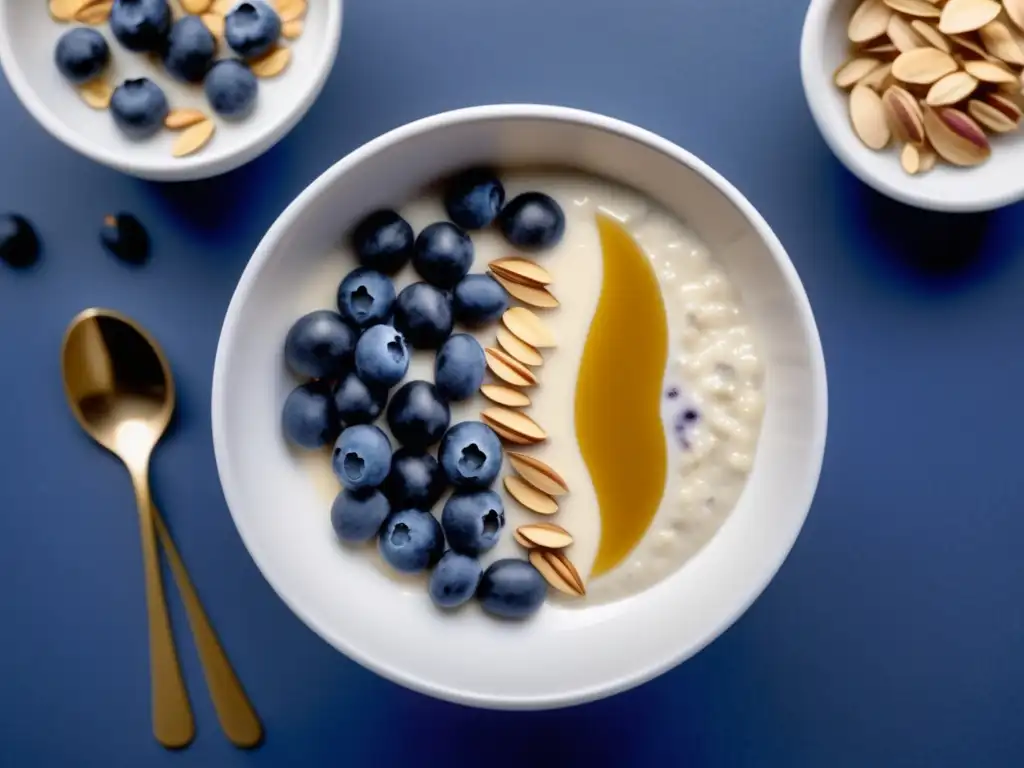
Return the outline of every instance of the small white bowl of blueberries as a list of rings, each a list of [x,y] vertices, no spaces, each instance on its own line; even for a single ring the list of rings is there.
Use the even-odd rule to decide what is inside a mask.
[[[0,64],[19,99],[48,132],[80,153],[125,173],[153,180],[178,181],[210,177],[232,170],[265,152],[296,124],[318,95],[335,61],[342,22],[342,3],[313,0],[54,0],[48,3],[0,0]]]

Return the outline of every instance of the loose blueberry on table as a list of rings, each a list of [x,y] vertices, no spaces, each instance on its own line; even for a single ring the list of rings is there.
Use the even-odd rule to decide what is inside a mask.
[[[356,334],[337,313],[326,310],[317,310],[300,318],[289,330],[285,343],[285,362],[296,375],[312,378],[337,378],[346,371],[350,364],[356,343]]]
[[[477,590],[477,596],[483,609],[488,613],[501,618],[522,619],[534,614],[541,606],[546,596],[548,587],[543,577],[536,568],[526,561],[515,559],[502,559],[491,564],[484,573]]]
[[[258,85],[256,77],[244,62],[233,59],[225,59],[215,63],[210,69],[204,81],[204,91],[211,108],[220,116],[228,120],[240,120],[249,116],[256,107],[258,92]]]
[[[13,267],[26,267],[38,260],[40,249],[40,242],[34,229],[27,219],[17,214],[2,214],[0,218],[0,260]]]
[[[82,27],[66,31],[59,39],[55,52],[55,62],[61,74],[71,83],[80,84],[93,80],[103,72],[110,60],[109,46],[101,33],[93,29]]]
[[[477,327],[497,321],[509,306],[509,294],[492,276],[485,274],[469,274],[455,286],[453,298],[453,314],[457,321],[471,327]]]
[[[359,490],[379,487],[389,474],[392,457],[391,445],[383,431],[373,425],[357,425],[344,430],[338,438],[333,452],[332,463],[333,470],[343,486],[351,490]]]
[[[446,479],[436,459],[428,453],[406,448],[400,448],[393,454],[390,472],[382,487],[382,491],[395,509],[416,508],[428,510],[432,509],[446,489]]]
[[[405,509],[391,514],[386,520],[378,538],[378,548],[385,561],[399,572],[414,573],[429,569],[441,559],[444,549],[444,537],[439,522],[428,512],[416,509]]]
[[[331,522],[337,536],[343,541],[353,543],[367,542],[375,538],[378,534],[384,521],[390,513],[391,507],[386,497],[379,490],[373,489],[357,491],[343,489],[337,496],[331,507]]]
[[[403,385],[392,397],[387,409],[387,421],[393,435],[403,446],[424,450],[441,439],[450,424],[450,412],[447,403],[440,398],[434,385],[424,381],[412,381]]]
[[[420,282],[406,286],[397,296],[394,311],[394,323],[413,347],[417,349],[437,349],[450,334],[454,323],[450,298],[442,291],[428,283]]]
[[[437,607],[448,609],[459,607],[473,598],[482,577],[482,569],[477,559],[449,550],[441,559],[432,571],[428,586],[428,593]]]
[[[439,288],[446,289],[454,288],[462,278],[466,276],[473,262],[474,250],[470,237],[457,226],[449,222],[437,222],[426,227],[416,239],[413,263],[416,270],[427,282]]]
[[[150,241],[148,233],[139,220],[131,214],[125,213],[119,213],[115,215],[108,215],[104,219],[100,234],[101,243],[118,258],[134,264],[139,264],[145,261],[148,257],[150,249]]]
[[[394,211],[385,209],[370,214],[355,227],[351,240],[356,255],[363,266],[386,274],[393,274],[406,265],[412,257],[415,239],[412,226]]]
[[[353,371],[348,373],[338,382],[334,395],[335,406],[342,426],[348,426],[371,423],[382,413],[386,405],[388,392],[386,388],[368,385],[359,378],[358,374]]]
[[[111,113],[117,126],[128,136],[135,139],[146,138],[153,135],[162,128],[164,119],[169,112],[169,104],[163,90],[149,78],[127,79],[113,91],[110,104]]]
[[[301,385],[292,391],[285,400],[282,413],[282,423],[285,436],[291,443],[302,448],[315,449],[331,444],[338,438],[340,427],[331,389],[326,382],[314,381]]]
[[[130,51],[139,52],[157,52],[163,47],[172,24],[172,13],[167,0],[114,0],[109,19],[111,31],[119,42]]]
[[[281,33],[281,20],[277,12],[266,3],[259,0],[252,0],[248,2],[240,2],[225,17],[224,33],[227,44],[240,56],[249,60],[258,58],[269,52],[276,45]]]
[[[483,349],[473,336],[466,334],[455,334],[448,338],[438,352],[435,361],[435,385],[440,396],[447,401],[458,401],[467,399],[479,389],[483,381],[485,373],[485,355]]]
[[[457,424],[450,428],[443,438],[439,450],[439,460],[449,482],[458,489],[469,490],[487,489],[494,481],[500,470],[502,462],[502,449],[498,437],[488,426],[476,421],[465,421]]]
[[[540,192],[526,192],[509,201],[498,216],[497,225],[509,243],[523,250],[532,251],[539,251],[551,248],[561,240],[565,230],[565,216],[559,204],[552,197]]]
[[[441,521],[449,546],[455,551],[466,555],[477,556],[491,549],[498,543],[505,524],[505,516],[503,504],[499,495],[491,490],[470,492],[458,492],[453,494],[444,505]]]
[[[505,200],[505,191],[503,185],[492,171],[484,169],[474,169],[460,175],[450,182],[445,193],[444,204],[450,220],[467,231],[481,229],[492,223],[499,213]]]
[[[366,268],[358,268],[347,275],[340,284],[337,297],[339,311],[343,318],[355,328],[363,329],[376,324],[387,322],[391,315],[396,297],[395,289],[390,279],[380,272]]]
[[[363,332],[356,345],[355,356],[356,369],[360,378],[369,385],[387,388],[394,386],[405,376],[409,366],[409,351],[404,336],[393,327],[388,325],[375,325]]]
[[[202,82],[213,63],[216,53],[217,44],[213,35],[198,16],[184,16],[173,24],[163,50],[163,63],[168,72],[183,81],[195,83]]]

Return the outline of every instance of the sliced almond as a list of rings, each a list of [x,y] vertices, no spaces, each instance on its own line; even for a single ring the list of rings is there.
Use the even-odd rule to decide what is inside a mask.
[[[901,54],[893,62],[892,73],[895,78],[905,83],[922,84],[931,84],[944,76],[957,70],[958,66],[952,56],[936,48],[927,47],[914,49]]]
[[[523,341],[539,349],[556,347],[556,342],[552,333],[536,314],[528,309],[520,307],[508,309],[502,316],[502,321],[506,328]]]
[[[238,0],[213,0],[210,7],[210,12],[225,16],[232,10],[237,3]],[[274,4],[275,8],[279,12],[278,4],[275,0]]]
[[[544,309],[550,309],[559,307],[559,302],[555,296],[544,287],[537,287],[514,282],[506,279],[494,273],[493,278],[505,289],[507,293],[517,300],[527,305]]]
[[[75,14],[74,19],[79,22],[91,25],[99,25],[107,22],[113,6],[113,0],[106,0],[106,2],[100,2],[88,3]]]
[[[834,75],[834,81],[837,86],[844,89],[851,88],[874,71],[882,66],[882,62],[875,58],[861,57],[849,60],[837,69]]]
[[[863,0],[851,16],[848,26],[848,37],[851,42],[862,43],[876,38],[886,33],[887,26],[893,11],[880,0]]]
[[[164,120],[164,127],[170,130],[180,130],[189,127],[207,119],[204,113],[195,109],[172,109],[167,115]]]
[[[991,153],[990,145],[983,131],[971,117],[956,109],[949,107],[926,107],[924,111],[924,123],[927,136],[932,146],[939,155],[952,164],[960,166],[975,166],[987,160]]]
[[[933,169],[937,160],[937,154],[929,148],[924,148],[919,150],[919,165],[918,174],[925,173]]]
[[[113,92],[112,86],[105,80],[100,78],[88,82],[78,86],[78,92],[87,105],[94,109],[105,109],[109,107]]]
[[[977,30],[996,19],[1001,10],[1000,4],[994,0],[950,0],[942,8],[938,27],[940,31],[946,34],[960,34]]]
[[[949,40],[957,46],[957,48],[971,52],[977,57],[982,60],[990,60],[991,56],[984,48],[969,37],[965,35],[958,35],[954,34],[949,36]]]
[[[884,148],[889,142],[891,134],[886,118],[885,110],[881,98],[874,90],[863,85],[857,85],[852,91],[850,99],[850,111],[851,121],[855,132],[864,144],[870,148],[877,150]]]
[[[571,534],[560,526],[552,523],[537,523],[518,527],[515,532],[530,545],[546,549],[554,550],[566,548],[572,544],[574,540]]]
[[[900,155],[900,160],[901,166],[907,174],[914,175],[920,171],[920,153],[917,145],[908,143],[904,145]]]
[[[558,504],[553,498],[537,490],[518,477],[512,476],[505,476],[504,481],[505,488],[512,497],[524,507],[538,514],[547,515],[552,515],[558,512]]]
[[[887,28],[887,35],[896,49],[902,52],[925,46],[925,42],[912,27],[909,21],[899,14],[894,14],[890,19]]]
[[[536,546],[533,543],[522,537],[518,530],[513,530],[513,539],[521,546],[526,549],[532,549]]]
[[[885,4],[891,9],[908,16],[924,18],[937,18],[941,15],[941,11],[937,6],[926,0],[884,0]]]
[[[1009,118],[1019,123],[1024,117],[1024,107],[1016,100],[1010,96],[1000,93],[989,93],[984,96],[984,99],[987,103],[1000,111]]]
[[[63,22],[69,22],[74,20],[76,15],[81,9],[89,4],[87,0],[49,0],[49,11],[51,15],[55,20]]]
[[[995,83],[1012,83],[1017,81],[1017,77],[1004,66],[988,61],[969,61],[964,63],[964,70],[982,82]]]
[[[507,456],[512,467],[529,483],[541,491],[553,496],[567,495],[569,489],[565,480],[551,467],[531,455],[509,451]]]
[[[950,54],[952,49],[948,39],[932,25],[920,19],[915,19],[910,22],[911,26],[929,45]]]
[[[529,558],[530,562],[541,574],[552,587],[569,596],[581,597],[586,595],[585,587],[577,570],[562,552],[538,549],[530,550]]]
[[[987,102],[972,98],[967,104],[967,112],[972,117],[983,127],[995,133],[1005,133],[1015,130],[1019,125],[1019,120],[1009,116]]]
[[[307,13],[307,0],[275,0],[275,8],[282,22],[285,23],[302,18]]]
[[[1019,41],[1006,25],[997,20],[989,23],[979,30],[979,36],[986,50],[994,56],[1005,62],[1019,66],[1024,65],[1024,54]]]
[[[894,136],[902,143],[921,144],[925,140],[922,111],[916,98],[902,87],[894,85],[889,87],[884,93],[882,99],[886,112],[887,121]]]
[[[178,159],[195,153],[205,146],[213,136],[216,126],[212,120],[203,120],[182,131],[172,146],[172,155]]]
[[[891,73],[891,64],[887,63],[873,71],[856,83],[871,88],[877,92],[880,92],[892,82]]]
[[[287,39],[293,40],[299,38],[304,31],[305,22],[301,19],[293,19],[293,20],[282,23],[282,35]]]
[[[480,391],[487,398],[500,405],[513,408],[528,407],[531,403],[529,396],[519,390],[500,385],[486,384],[481,386]]]
[[[281,46],[274,49],[272,51],[260,58],[251,62],[250,67],[252,71],[257,77],[266,78],[274,77],[283,72],[290,62],[292,57],[291,48]]]
[[[532,366],[538,366],[543,364],[543,358],[537,349],[527,344],[503,327],[498,327],[496,334],[498,344],[512,357],[525,365]]]
[[[537,424],[532,418],[521,411],[500,407],[487,407],[481,413],[481,418],[487,425],[497,425],[505,431],[519,436],[528,443],[533,444],[545,441],[548,436],[544,429]]]
[[[212,0],[180,0],[182,7],[187,14],[200,15],[209,10]]]
[[[512,432],[496,424],[489,424],[490,428],[497,434],[500,439],[511,444],[525,446],[533,444],[532,442],[524,438],[517,433]]]
[[[500,349],[488,347],[484,351],[487,365],[494,375],[506,383],[519,387],[529,387],[536,386],[538,382],[536,375],[528,368]]]
[[[862,49],[862,53],[871,55],[872,56],[895,57],[899,52],[895,45],[888,43],[873,45]]]
[[[1024,31],[1024,0],[1003,0],[1003,6],[1008,16],[1018,29]]]
[[[542,286],[550,285],[552,281],[550,273],[542,266],[531,260],[518,257],[510,257],[491,261],[488,266],[493,273],[511,281],[527,285]]]
[[[200,17],[202,22],[214,37],[223,40],[225,28],[225,17],[217,13],[206,13]]]
[[[978,85],[977,79],[965,71],[958,71],[943,77],[932,85],[927,94],[925,100],[928,105],[935,106],[940,106],[956,104],[971,95]]]

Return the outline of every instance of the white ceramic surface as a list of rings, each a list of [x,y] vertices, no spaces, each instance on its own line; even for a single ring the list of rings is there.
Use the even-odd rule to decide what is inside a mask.
[[[305,31],[299,39],[290,42],[294,58],[286,71],[277,78],[260,80],[259,100],[255,112],[244,121],[228,122],[216,117],[217,131],[212,141],[198,153],[185,158],[172,158],[171,148],[176,134],[167,130],[141,142],[128,139],[116,128],[108,111],[96,111],[87,106],[59,73],[52,59],[59,35],[73,26],[52,20],[44,0],[0,0],[0,65],[21,102],[49,133],[79,153],[127,174],[158,181],[184,181],[210,177],[230,171],[258,157],[286,135],[316,100],[333,66],[341,34],[343,0],[310,0]],[[211,115],[201,87],[180,83],[141,54],[129,52],[116,41],[106,24],[98,28],[111,46],[112,64],[108,75],[113,85],[131,77],[148,76],[164,88],[172,107],[196,107]]]
[[[847,28],[850,17],[861,0],[812,0],[805,19],[801,45],[801,71],[805,93],[812,115],[831,150],[852,173],[882,194],[916,207],[949,212],[968,212],[995,209],[1024,199],[1024,134],[1017,132],[992,138],[993,151],[991,158],[981,166],[966,169],[954,167],[940,161],[932,171],[916,176],[907,175],[900,166],[898,150],[892,147],[880,153],[865,147],[852,131],[848,109],[848,95],[833,84],[833,73],[849,56]]]
[[[764,589],[788,553],[808,512],[822,462],[827,418],[826,380],[821,346],[808,301],[784,249],[752,206],[711,168],[673,144],[635,126],[589,113],[557,107],[510,105],[471,108],[430,117],[392,131],[343,158],[303,192],[270,229],[245,270],[226,315],[216,356],[212,403],[214,448],[225,496],[243,540],[267,580],[302,620],[343,653],[398,683],[441,698],[486,707],[537,708],[567,705],[601,697],[642,683],[692,655],[728,627]],[[281,343],[312,285],[334,271],[337,245],[356,220],[378,206],[398,206],[431,182],[467,166],[484,163],[503,165],[567,165],[633,186],[677,215],[703,239],[736,285],[759,333],[767,371],[764,427],[749,484],[733,514],[709,544],[679,572],[638,596],[597,607],[569,609],[548,603],[532,620],[522,623],[497,622],[474,607],[444,616],[432,606],[421,581],[396,581],[337,544],[329,520],[329,503],[279,434],[280,406],[294,382],[284,369]]]

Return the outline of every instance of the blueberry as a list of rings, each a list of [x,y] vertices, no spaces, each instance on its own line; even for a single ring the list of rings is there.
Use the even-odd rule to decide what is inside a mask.
[[[441,559],[431,574],[428,587],[429,594],[436,606],[443,608],[455,608],[469,601],[474,596],[482,576],[482,568],[476,559],[448,551]]]
[[[536,251],[551,248],[561,240],[565,229],[565,216],[559,204],[548,195],[538,192],[528,192],[518,196],[509,202],[501,212],[497,220],[498,226],[509,243],[523,250]]]
[[[369,385],[378,387],[389,388],[398,383],[406,374],[410,361],[408,348],[404,336],[389,325],[375,325],[364,332],[357,343],[355,353],[356,369],[361,379]]]
[[[473,336],[466,334],[455,334],[446,341],[437,354],[435,361],[435,384],[441,397],[448,401],[457,401],[467,399],[479,389],[483,381],[485,372],[485,356],[482,348]]]
[[[131,263],[142,263],[148,258],[150,247],[150,240],[147,231],[136,217],[127,213],[120,213],[116,215],[108,215],[104,219],[100,234],[101,243],[118,258]]]
[[[313,449],[319,448],[334,442],[341,431],[330,388],[322,382],[311,382],[302,385],[293,390],[285,400],[282,413],[282,425],[285,436],[290,442],[302,448]]]
[[[258,88],[256,77],[245,63],[234,59],[223,59],[212,65],[204,80],[204,88],[207,100],[214,111],[223,118],[231,120],[242,120],[251,114],[257,102]]]
[[[444,202],[447,213],[452,222],[467,230],[481,229],[489,225],[497,216],[505,200],[505,191],[500,181],[492,171],[484,169],[474,169],[460,175],[449,184],[445,194]]]
[[[395,509],[414,508],[429,510],[438,502],[446,487],[446,481],[438,463],[431,455],[406,448],[400,448],[393,455],[390,472],[381,489]]]
[[[116,125],[130,138],[141,139],[151,136],[163,128],[163,122],[169,110],[168,101],[164,92],[157,84],[147,78],[126,80],[114,90],[111,98],[110,109]]]
[[[266,3],[259,0],[238,3],[225,17],[224,32],[225,40],[232,49],[245,59],[255,59],[269,52],[276,44],[281,34],[281,20],[277,12]]]
[[[453,494],[444,505],[441,521],[448,543],[452,550],[466,555],[477,556],[491,549],[498,543],[505,524],[505,516],[502,501],[498,494],[490,490]]]
[[[110,59],[109,45],[101,34],[93,28],[82,27],[72,29],[62,34],[55,49],[55,61],[59,71],[69,81],[76,84],[85,83],[95,78],[105,69]]]
[[[409,573],[422,571],[431,567],[439,561],[444,551],[444,540],[440,524],[430,513],[416,509],[407,509],[392,513],[386,520],[380,533],[378,542],[379,550],[385,561],[398,571]]]
[[[358,490],[378,487],[383,483],[389,473],[392,456],[391,445],[383,431],[373,425],[357,425],[344,429],[335,444],[332,460],[332,467],[343,486],[351,490]]]
[[[483,574],[477,590],[477,595],[482,607],[486,612],[498,617],[512,619],[521,619],[529,617],[539,609],[547,595],[547,585],[543,577],[535,567],[526,561],[515,559],[503,559],[492,563]]]
[[[40,250],[40,244],[37,234],[28,220],[19,214],[0,214],[0,260],[14,267],[26,267],[34,263],[38,258]]]
[[[338,382],[334,395],[334,402],[341,423],[344,427],[371,423],[382,413],[387,401],[387,388],[370,386],[361,380],[355,372],[350,372]]]
[[[317,310],[304,316],[294,323],[287,335],[285,343],[285,362],[296,375],[311,378],[338,378],[349,368],[356,341],[356,334],[337,313],[327,310]]]
[[[389,278],[379,272],[365,268],[357,268],[348,274],[340,284],[337,295],[337,301],[340,314],[354,327],[362,329],[380,323],[387,322],[390,317],[396,297],[394,286]]]
[[[434,385],[424,381],[411,381],[402,386],[392,397],[387,409],[387,421],[392,433],[396,439],[406,447],[424,449],[440,440],[450,423],[450,413],[448,405],[440,398]]]
[[[381,491],[373,490],[353,491],[345,488],[337,496],[331,507],[331,523],[339,539],[348,542],[366,542],[376,537],[385,519],[390,513],[390,505]]]
[[[476,421],[466,421],[455,425],[444,435],[439,450],[439,461],[450,483],[459,489],[468,490],[486,489],[491,485],[499,473],[502,463],[502,450],[498,437],[488,426]]]
[[[467,234],[458,227],[448,222],[438,222],[425,228],[416,239],[413,263],[416,270],[426,281],[440,288],[447,289],[453,288],[468,272],[473,262],[474,250],[472,242]]]
[[[110,27],[115,37],[123,46],[131,51],[140,52],[157,51],[161,49],[171,28],[172,20],[171,10],[167,0],[114,0],[109,19]]]
[[[470,274],[459,282],[454,291],[453,308],[455,319],[468,326],[476,327],[495,321],[506,311],[510,299],[504,288],[488,274]]]
[[[451,300],[445,293],[424,282],[418,282],[408,286],[399,293],[395,303],[394,323],[414,348],[421,349],[438,348],[449,335],[453,326]]]
[[[383,209],[374,212],[365,217],[354,229],[352,235],[352,245],[361,264],[366,267],[387,274],[393,274],[406,265],[412,257],[414,246],[414,233],[409,223],[393,210]]]
[[[213,35],[198,16],[190,15],[178,19],[171,28],[167,42],[162,52],[164,65],[171,74],[181,80],[194,83],[202,82],[215,58],[217,43]]]

